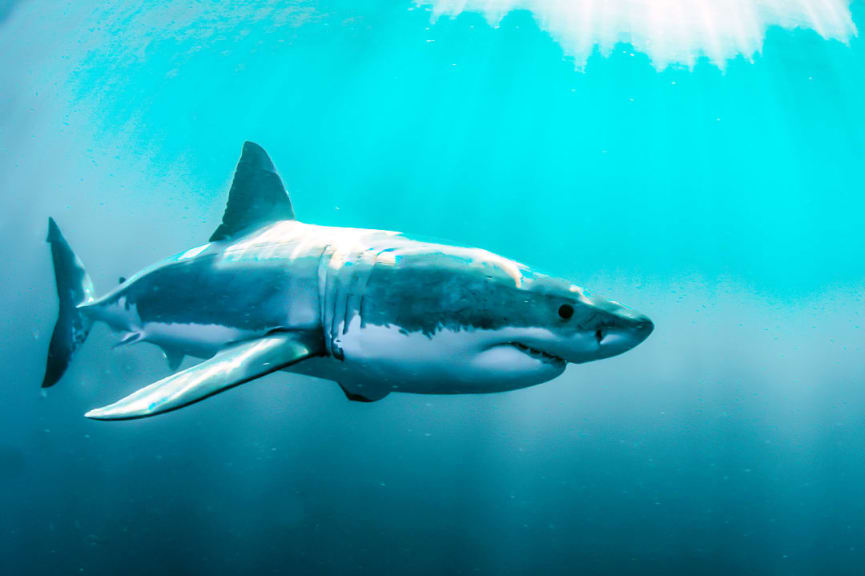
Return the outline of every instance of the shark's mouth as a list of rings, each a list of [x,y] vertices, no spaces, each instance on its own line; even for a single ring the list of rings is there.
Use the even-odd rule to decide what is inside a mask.
[[[566,362],[563,358],[527,345],[520,342],[509,342],[508,345],[512,346],[521,352],[533,358],[546,362],[557,364],[566,364]]]

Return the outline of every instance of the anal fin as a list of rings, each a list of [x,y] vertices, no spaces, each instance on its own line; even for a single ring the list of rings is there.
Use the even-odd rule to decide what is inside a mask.
[[[388,395],[389,391],[356,386],[349,387],[339,382],[340,387],[348,400],[357,402],[368,403],[374,402],[380,400]]]
[[[307,333],[277,332],[258,339],[240,343],[217,353],[214,357],[167,377],[141,389],[113,404],[89,411],[85,417],[102,420],[117,420],[142,418],[178,409],[238,385],[287,367],[304,359],[321,353],[320,337]]]
[[[141,332],[127,332],[124,336],[120,341],[113,345],[113,348],[117,348],[134,344],[142,340],[143,336]]]
[[[167,361],[169,369],[172,371],[176,371],[182,363],[184,358],[184,353],[177,349],[169,347],[161,346],[162,351]]]

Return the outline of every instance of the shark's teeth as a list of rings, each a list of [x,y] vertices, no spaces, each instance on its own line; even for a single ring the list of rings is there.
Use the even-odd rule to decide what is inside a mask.
[[[550,360],[556,362],[565,362],[565,360],[560,357],[529,346],[520,342],[510,342],[509,344],[529,355],[536,358]]]

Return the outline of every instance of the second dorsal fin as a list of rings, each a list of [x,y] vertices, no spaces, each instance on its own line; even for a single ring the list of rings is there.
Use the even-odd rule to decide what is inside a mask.
[[[263,148],[253,142],[245,142],[242,153],[237,165],[222,223],[212,235],[209,241],[217,241],[229,239],[276,221],[294,219],[294,214],[289,197],[279,176],[272,162]]]

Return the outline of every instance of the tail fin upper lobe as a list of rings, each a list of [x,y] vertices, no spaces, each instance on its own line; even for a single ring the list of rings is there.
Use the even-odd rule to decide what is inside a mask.
[[[79,310],[79,305],[93,300],[93,285],[81,261],[71,249],[53,218],[49,218],[49,229],[47,240],[51,247],[59,304],[59,313],[49,347],[46,370],[42,385],[43,389],[52,386],[64,375],[74,353],[86,339],[92,322]]]

